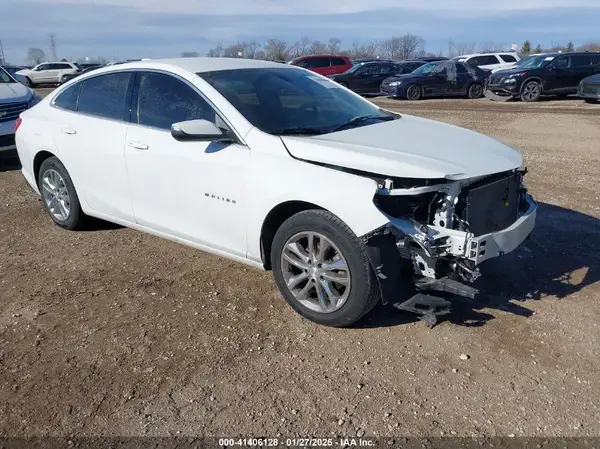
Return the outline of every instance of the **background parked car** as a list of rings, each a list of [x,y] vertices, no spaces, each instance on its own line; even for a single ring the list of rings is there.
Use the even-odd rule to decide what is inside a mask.
[[[62,83],[66,83],[68,81],[81,75],[97,69],[104,66],[98,65],[93,65],[83,69],[82,71],[75,73],[64,74],[62,77]]]
[[[578,89],[578,96],[584,99],[585,102],[595,104],[600,100],[600,74],[596,74],[585,78],[580,82]]]
[[[304,56],[296,58],[289,62],[289,64],[312,70],[313,71],[322,75],[330,75],[343,73],[351,68],[352,64],[350,60],[347,56],[339,55],[311,55],[309,56]]]
[[[403,62],[369,62],[355,65],[350,69],[342,74],[328,76],[332,79],[342,85],[358,93],[365,94],[379,94],[381,89],[381,83],[387,78],[393,75],[410,73],[418,67],[424,64],[424,62],[416,61],[407,61]]]
[[[23,76],[25,76],[28,87],[34,87],[38,84],[62,84],[64,75],[77,73],[81,70],[76,63],[68,62],[46,62],[37,65],[31,69],[25,69],[16,73]]]
[[[458,56],[451,59],[456,61],[471,64],[480,68],[481,69],[489,70],[493,72],[499,70],[506,69],[514,66],[520,59],[519,55],[513,52],[497,52],[493,53],[484,53]]]
[[[20,83],[11,75],[7,71],[0,67],[0,151],[15,149],[15,123],[20,114],[36,104],[41,100],[42,97],[29,88]]]
[[[21,70],[25,69],[27,67],[17,66],[3,66],[0,68],[2,68],[7,72],[15,79],[19,82],[26,85],[27,81],[25,77],[17,73]]]
[[[422,57],[414,58],[414,60],[424,61],[425,62],[429,62],[444,61],[449,60],[449,58],[442,56],[432,56],[430,57]]]
[[[418,100],[425,97],[445,97],[466,96],[470,98],[479,98],[483,95],[485,82],[490,73],[476,67],[455,61],[438,61],[423,65],[409,74],[390,77],[383,81],[381,89],[382,94],[392,98],[406,98],[410,100]]]
[[[586,77],[600,73],[600,52],[573,52],[571,53],[548,53],[530,58],[526,62],[507,70],[502,70],[495,73],[489,78],[486,90],[491,93],[491,97],[497,95],[502,97],[521,98],[521,100],[529,102],[538,101],[542,95],[555,95],[564,96],[577,93],[579,83]]]

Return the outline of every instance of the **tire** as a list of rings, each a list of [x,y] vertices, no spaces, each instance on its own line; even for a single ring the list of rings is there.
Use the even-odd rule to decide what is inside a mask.
[[[32,82],[30,78],[28,77],[26,77],[26,86],[31,88],[35,88],[36,86],[36,84]]]
[[[338,84],[341,86],[345,88],[349,88],[349,87],[348,83],[344,82],[339,82]]]
[[[408,87],[406,91],[406,98],[411,101],[417,101],[421,99],[423,95],[423,91],[421,87],[419,85],[413,84]]]
[[[533,102],[538,101],[541,95],[542,91],[540,83],[536,81],[528,81],[523,87],[521,94],[521,100],[525,102]]]
[[[482,84],[478,83],[473,83],[469,88],[467,94],[468,98],[471,99],[475,99],[482,98],[484,95],[484,88]]]
[[[597,104],[598,102],[598,100],[597,99],[589,98],[584,98],[585,103],[590,104]]]
[[[42,162],[38,175],[38,183],[45,211],[59,227],[70,230],[75,230],[84,228],[88,218],[82,211],[76,190],[68,172],[59,159],[55,157],[50,157]],[[58,192],[62,200],[56,201],[56,192]],[[66,207],[68,207],[68,213],[65,214]],[[54,202],[50,199],[52,196],[55,200]],[[55,204],[54,209],[50,205]],[[57,215],[63,215],[60,219]],[[45,178],[48,178],[49,185]],[[54,189],[50,188],[54,185]]]
[[[282,224],[275,234],[270,255],[275,281],[286,302],[298,313],[305,318],[318,324],[333,327],[349,327],[370,312],[380,299],[380,292],[378,282],[368,257],[366,248],[346,224],[330,212],[321,210],[306,210],[293,215]],[[289,250],[288,243],[307,234],[314,234],[315,248],[321,248],[318,242],[328,241],[330,245],[325,253],[329,255],[319,259],[317,250],[313,255],[313,261],[306,262],[307,270],[300,269],[286,260],[286,256],[298,254]],[[316,262],[325,260],[322,266],[343,266],[345,261],[346,271],[321,271],[326,274],[331,273],[339,279],[347,282],[347,287],[325,279],[313,272],[311,278],[310,270],[320,266]],[[297,294],[300,298],[304,296],[305,300],[298,299],[288,286],[288,281],[299,273],[305,273],[306,282],[298,283],[296,289],[308,292],[308,296]],[[325,299],[324,304],[330,305],[330,310],[315,310],[321,306],[317,299],[317,285]],[[345,298],[337,304],[333,301],[327,301],[331,296],[326,294],[327,290]],[[334,254],[339,254],[340,258],[336,260]],[[310,253],[306,251],[305,255],[309,257]],[[297,271],[291,273],[290,268]]]

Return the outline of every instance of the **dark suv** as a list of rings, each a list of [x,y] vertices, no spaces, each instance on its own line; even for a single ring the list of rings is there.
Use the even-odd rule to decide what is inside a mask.
[[[600,52],[574,52],[570,53],[547,53],[529,57],[520,61],[513,68],[497,71],[489,77],[486,87],[487,92],[504,97],[519,98],[523,101],[530,102],[537,101],[543,95],[558,95],[562,96],[577,93],[578,86],[582,79],[600,72]]]

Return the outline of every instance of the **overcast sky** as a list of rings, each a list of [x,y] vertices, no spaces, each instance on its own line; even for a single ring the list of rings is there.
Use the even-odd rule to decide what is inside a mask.
[[[352,43],[397,36],[410,32],[423,37],[427,51],[447,50],[449,38],[459,42],[482,44],[492,42],[508,47],[512,43],[520,44],[528,38],[535,45],[565,44],[570,40],[576,45],[592,40],[600,41],[600,0],[488,0],[279,0],[232,0],[218,1],[196,0],[0,0],[0,35],[7,61],[23,64],[29,47],[40,47],[50,56],[48,33],[55,33],[59,58],[99,57],[125,59],[129,58],[178,56],[182,51],[196,51],[203,55],[219,41],[226,45],[241,40],[254,39],[261,41],[273,37],[294,41],[305,35],[325,41],[331,37],[338,37],[349,47]]]

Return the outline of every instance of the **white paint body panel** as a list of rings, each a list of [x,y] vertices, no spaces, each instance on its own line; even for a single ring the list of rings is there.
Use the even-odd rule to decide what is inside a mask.
[[[23,113],[23,123],[15,136],[24,177],[38,193],[33,166],[35,155],[42,151],[48,151],[60,158],[72,177],[85,213],[163,237],[256,266],[262,266],[260,235],[265,218],[277,206],[290,201],[302,201],[329,210],[347,224],[359,237],[389,223],[389,219],[374,206],[373,197],[378,188],[375,180],[296,159],[297,158],[343,166],[390,176],[417,178],[466,178],[518,168],[522,157],[510,148],[488,137],[453,126],[408,116],[398,120],[316,137],[279,137],[267,134],[254,127],[214,89],[193,72],[226,68],[261,67],[289,67],[289,71],[301,69],[276,63],[216,58],[193,58],[171,61],[141,61],[100,69],[71,80],[32,109]],[[182,77],[198,89],[230,123],[241,140],[240,144],[227,145],[202,142],[178,142],[166,131],[91,117],[58,109],[50,104],[58,93],[72,84],[107,72],[131,69],[163,70]],[[64,133],[64,129],[75,130],[75,134]],[[133,148],[132,143],[148,148]]]

